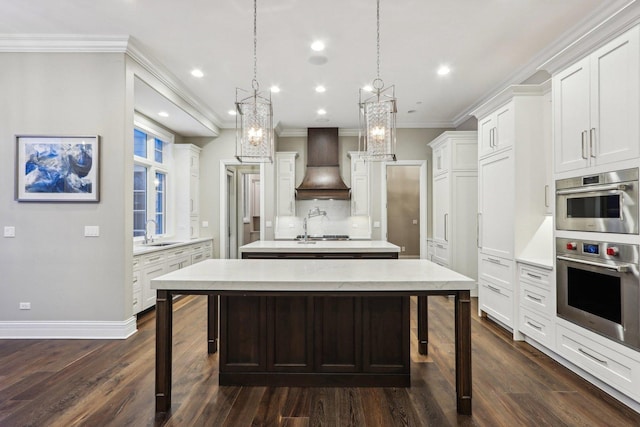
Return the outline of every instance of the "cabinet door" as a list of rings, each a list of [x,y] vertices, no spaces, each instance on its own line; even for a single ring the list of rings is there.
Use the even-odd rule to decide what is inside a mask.
[[[553,79],[553,103],[555,159],[555,168],[556,172],[568,171],[586,167],[588,163],[588,132],[590,127],[589,96],[589,58],[585,58],[557,75]]]
[[[352,208],[351,216],[360,215],[368,215],[369,211],[368,176],[366,175],[361,174],[352,176],[352,186],[351,191],[352,195],[351,210]]]
[[[190,216],[199,215],[199,177],[191,175],[190,180]]]
[[[434,176],[448,171],[449,167],[449,144],[444,144],[437,147],[433,150],[433,170]]]
[[[478,123],[478,152],[479,158],[485,157],[493,152],[493,129],[495,125],[495,120],[493,115],[481,119]]]
[[[484,159],[479,163],[479,178],[478,211],[480,215],[480,233],[479,244],[482,253],[502,257],[508,259],[513,259],[514,231],[514,203],[515,199],[514,186],[513,153],[511,149]]]
[[[433,240],[436,241],[444,242],[448,241],[449,233],[448,229],[449,203],[450,196],[449,191],[449,181],[450,179],[448,174],[445,174],[434,177],[433,186]]]
[[[513,104],[509,103],[496,111],[495,116],[495,121],[494,138],[493,149],[498,150],[505,149],[513,146],[514,140],[514,117]]]
[[[639,28],[637,27],[598,50],[591,55],[591,125],[589,138],[591,155],[597,165],[635,158],[639,157],[640,143],[639,119],[640,115],[640,93],[639,89],[640,75],[639,59],[640,55],[639,44]]]
[[[293,191],[294,185],[294,176],[290,174],[282,176],[278,176],[277,185],[277,215],[282,216],[295,216],[295,204]]]
[[[151,280],[162,275],[167,273],[167,268],[164,262],[163,264],[154,265],[144,268],[142,272],[142,308],[143,310],[155,305],[156,301],[156,290],[151,288]]]

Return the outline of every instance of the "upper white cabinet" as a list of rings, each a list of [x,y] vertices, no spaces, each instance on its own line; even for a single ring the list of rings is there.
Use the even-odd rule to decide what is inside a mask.
[[[276,166],[276,180],[277,184],[276,193],[276,216],[295,216],[295,164],[295,160],[298,154],[295,152],[275,152]]]
[[[369,177],[370,163],[360,156],[360,152],[349,152],[348,155],[351,160],[351,216],[365,215],[363,216],[369,215],[369,208],[370,198],[369,194],[370,190],[370,179]]]
[[[553,76],[553,104],[555,159],[555,172],[561,172],[575,170],[640,157],[640,71],[640,27],[635,27],[629,31],[615,39],[578,62]]]
[[[433,234],[432,240],[433,248],[431,260],[472,278],[477,277],[476,231],[477,193],[477,132],[458,132],[445,132],[428,144],[432,148],[433,170],[433,195],[432,199],[433,209],[432,222]]]
[[[489,115],[478,121],[478,156],[482,158],[512,146],[514,137],[513,130],[513,104],[509,103],[501,107]]]
[[[199,238],[199,161],[201,149],[195,145],[189,144],[174,144],[175,180],[175,191],[176,237],[181,238]]]

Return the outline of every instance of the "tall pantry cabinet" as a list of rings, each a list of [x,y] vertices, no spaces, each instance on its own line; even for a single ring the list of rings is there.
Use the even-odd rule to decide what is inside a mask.
[[[433,246],[432,261],[472,278],[477,278],[476,228],[477,196],[477,148],[478,134],[474,131],[453,131],[445,132],[428,144],[432,150],[432,183],[433,188],[432,217],[432,240]]]
[[[550,82],[540,85],[521,85],[511,86],[480,107],[473,113],[478,119],[479,136],[478,145],[478,204],[477,216],[478,236],[478,290],[480,315],[488,315],[517,334],[518,302],[516,285],[517,281],[515,261],[540,225],[548,209],[545,204],[548,188],[547,170],[549,166],[545,160],[545,154],[550,143],[548,135],[545,131],[544,104],[549,98]]]

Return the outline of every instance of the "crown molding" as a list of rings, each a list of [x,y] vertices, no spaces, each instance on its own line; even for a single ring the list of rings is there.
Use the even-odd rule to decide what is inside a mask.
[[[488,100],[486,102],[470,113],[470,115],[479,119],[496,110],[496,109],[510,101],[513,97],[518,96],[524,97],[529,96],[540,96],[547,93],[551,90],[551,78],[541,84],[535,85],[513,85],[506,88]]]
[[[188,113],[215,135],[219,135],[222,122],[209,107],[182,85],[176,77],[156,60],[152,58],[141,50],[132,37],[124,35],[79,35],[69,34],[65,35],[35,34],[0,34],[0,53],[122,53],[127,55],[141,67],[169,89],[176,96],[192,109]]]
[[[67,52],[94,53],[125,53],[129,42],[129,37],[124,35],[98,36],[89,36],[68,34],[64,35],[38,34],[0,34],[0,52],[5,53],[63,53]]]
[[[611,0],[606,2],[590,16],[579,22],[559,36],[555,41],[548,45],[525,64],[498,84],[488,90],[474,103],[453,118],[454,127],[458,127],[472,116],[472,112],[475,111],[489,100],[512,85],[518,85],[539,70],[549,71],[549,68],[544,66],[555,56],[585,34],[585,29],[590,33],[607,21],[609,26],[619,25],[624,27],[618,30],[620,34],[628,25],[623,25],[624,19],[637,21],[637,9],[639,0]]]

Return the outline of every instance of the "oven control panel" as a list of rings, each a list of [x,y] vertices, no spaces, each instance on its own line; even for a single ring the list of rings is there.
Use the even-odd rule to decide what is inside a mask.
[[[585,241],[574,239],[556,238],[556,253],[559,255],[568,255],[585,259],[598,259],[634,263],[638,263],[638,245],[635,245],[597,241]]]

